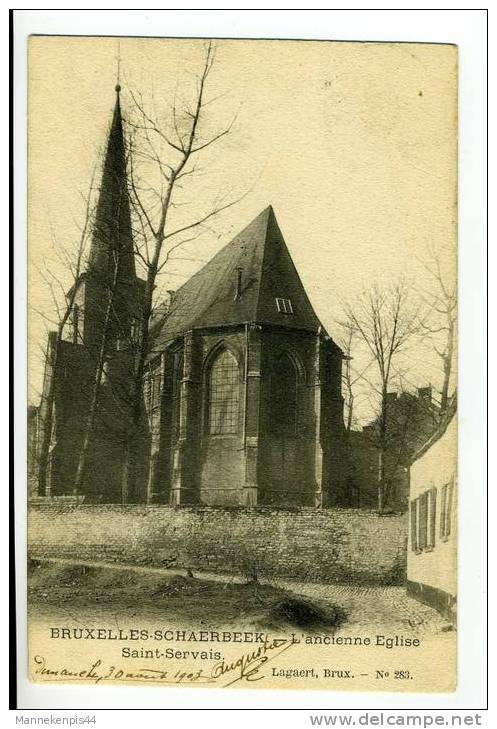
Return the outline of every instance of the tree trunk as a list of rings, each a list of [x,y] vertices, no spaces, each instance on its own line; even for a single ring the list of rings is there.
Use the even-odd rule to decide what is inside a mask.
[[[351,392],[349,392],[349,405],[347,419],[346,431],[348,436],[351,430],[353,419],[353,404],[354,400],[353,396]]]
[[[384,507],[384,476],[385,468],[384,466],[385,456],[384,452],[381,447],[378,454],[378,511],[380,514],[383,513]]]
[[[386,495],[385,490],[386,454],[387,448],[387,386],[384,382],[382,390],[382,396],[380,422],[379,444],[378,465],[378,510],[381,515],[385,508],[385,499]]]
[[[85,491],[85,482],[87,470],[88,456],[90,449],[99,399],[100,389],[107,348],[103,340],[100,350],[99,357],[93,383],[90,409],[86,420],[84,432],[83,443],[80,452],[74,487],[74,494],[76,497]]]
[[[47,360],[50,360],[51,373],[49,385],[45,403],[45,419],[43,425],[43,435],[40,449],[38,457],[38,495],[45,496],[47,492],[47,481],[50,443],[52,434],[53,420],[53,412],[55,397],[55,383],[58,357],[60,346],[60,333],[58,330],[53,347],[49,344],[49,350],[47,353]]]
[[[137,465],[136,460],[136,445],[140,436],[143,413],[142,403],[143,393],[143,381],[149,346],[149,323],[152,310],[152,299],[157,271],[157,262],[151,264],[148,271],[144,305],[142,313],[140,331],[140,340],[138,344],[138,352],[133,375],[130,423],[126,433],[123,458],[123,463],[121,489],[121,499],[123,504],[128,503],[135,498]]]
[[[132,452],[132,436],[128,435],[126,439],[123,462],[122,479],[122,488],[121,500],[123,504],[127,504],[133,501],[134,495],[135,480],[134,465],[135,458]]]
[[[50,349],[47,353],[47,358],[52,358],[51,367],[51,374],[46,401],[46,419],[44,425],[43,438],[38,459],[38,489],[39,495],[46,495],[49,458],[49,451],[53,425],[53,414],[55,402],[55,394],[57,373],[60,351],[60,347],[65,327],[73,310],[74,305],[80,282],[79,277],[80,258],[79,257],[73,286],[69,297],[67,306],[55,332],[54,345],[49,344]]]
[[[105,313],[101,341],[95,374],[93,380],[91,402],[89,412],[86,419],[82,446],[80,452],[74,488],[74,494],[76,497],[84,492],[88,463],[88,457],[94,433],[95,421],[98,407],[102,377],[108,352],[108,343],[110,324],[114,304],[119,272],[119,260],[116,261],[111,287],[108,298]]]
[[[443,367],[444,375],[441,396],[440,415],[443,416],[447,410],[448,400],[448,395],[450,382],[454,344],[454,324],[451,322],[447,336],[447,349],[443,359]]]

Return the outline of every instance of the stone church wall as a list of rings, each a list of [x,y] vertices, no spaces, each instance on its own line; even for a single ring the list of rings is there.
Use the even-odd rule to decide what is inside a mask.
[[[30,505],[28,517],[29,553],[33,558],[47,556],[86,560],[97,560],[192,569],[232,574],[274,576],[319,582],[353,582],[375,584],[402,584],[405,578],[406,540],[406,521],[403,515],[379,516],[371,512],[342,509],[317,510],[312,508],[287,509],[261,508],[234,509],[214,507],[174,508],[168,506],[120,505],[76,505],[68,499],[48,500],[38,499]]]

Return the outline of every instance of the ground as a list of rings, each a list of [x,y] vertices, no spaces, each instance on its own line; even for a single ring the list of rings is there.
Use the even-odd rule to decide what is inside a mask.
[[[111,564],[59,559],[30,560],[28,567],[29,659],[31,680],[123,683],[188,684],[262,688],[308,688],[334,690],[453,691],[455,684],[456,633],[437,612],[409,598],[402,586],[364,587],[356,585],[316,584],[227,576],[156,567]]]
[[[193,628],[215,628],[222,627],[279,629],[293,627],[335,631],[341,628],[357,633],[374,627],[375,632],[430,634],[449,631],[451,626],[434,610],[408,597],[403,586],[364,587],[353,585],[296,583],[278,579],[258,582],[232,577],[135,566],[121,567],[114,565],[63,560],[31,561],[28,572],[29,612],[44,622],[62,614],[89,624],[110,620],[112,624],[124,624],[139,616],[140,621],[155,623],[163,621]]]

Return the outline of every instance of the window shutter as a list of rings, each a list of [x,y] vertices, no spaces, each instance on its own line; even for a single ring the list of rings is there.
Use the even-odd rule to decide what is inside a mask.
[[[427,545],[427,531],[428,527],[427,520],[428,492],[426,492],[419,497],[419,549],[425,549]]]
[[[430,508],[430,546],[433,547],[435,546],[436,532],[436,517],[437,491],[436,487],[433,487],[430,492],[430,501],[431,499]]]
[[[447,498],[447,492],[448,486],[446,483],[442,488],[442,498],[440,518],[440,528],[439,532],[442,539],[446,536],[446,520]]]
[[[411,537],[411,547],[412,551],[417,551],[418,547],[417,532],[417,511],[418,499],[413,499],[415,500],[411,500],[410,507],[410,515]]]
[[[453,480],[447,485],[447,496],[446,519],[445,536],[448,537],[451,533],[452,510],[453,498]]]

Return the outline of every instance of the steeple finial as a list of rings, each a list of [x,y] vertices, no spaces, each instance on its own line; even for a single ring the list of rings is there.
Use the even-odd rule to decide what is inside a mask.
[[[120,43],[118,40],[117,61],[117,74],[115,90],[118,96],[121,90],[120,79],[120,68],[121,62],[120,47]]]

